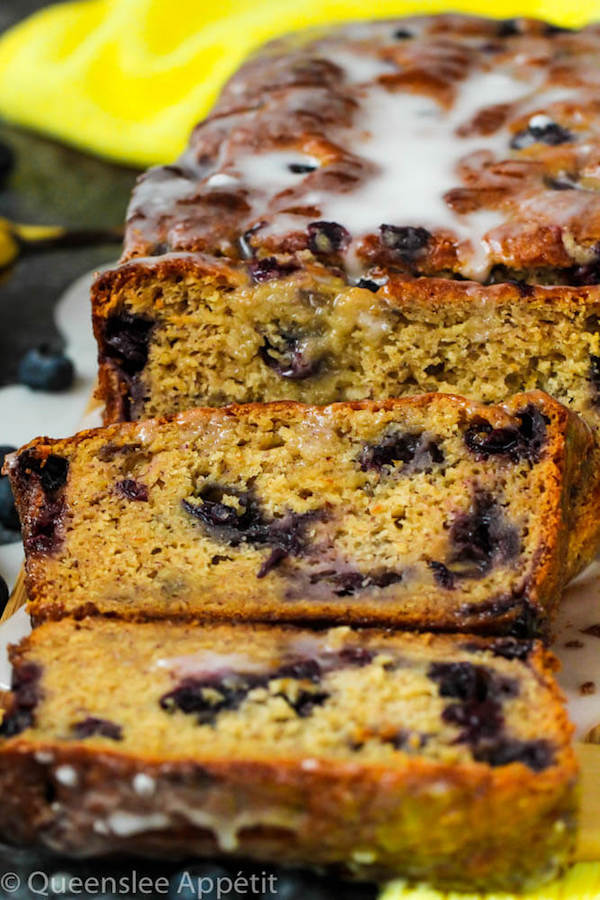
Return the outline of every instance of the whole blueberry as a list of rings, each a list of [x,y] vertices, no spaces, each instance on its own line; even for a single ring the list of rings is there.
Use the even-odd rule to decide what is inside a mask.
[[[0,615],[3,614],[9,599],[9,591],[8,586],[5,580],[0,576]]]
[[[60,352],[56,352],[49,346],[44,344],[36,348],[32,348],[22,357],[18,369],[18,378],[19,382],[35,390],[54,392],[66,390],[71,387],[74,377],[74,366],[70,359]]]
[[[13,496],[9,481],[6,476],[0,476],[0,525],[5,529],[14,534],[4,535],[0,533],[0,543],[7,543],[18,539],[18,533],[20,526],[18,515],[16,510]],[[0,470],[6,456],[17,448],[7,445],[2,445],[0,448]]]
[[[0,141],[0,188],[4,187],[8,179],[14,168],[15,162],[15,155],[12,147]]]

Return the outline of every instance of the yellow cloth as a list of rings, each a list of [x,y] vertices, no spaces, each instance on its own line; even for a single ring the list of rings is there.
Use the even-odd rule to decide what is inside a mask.
[[[45,132],[93,152],[137,165],[172,161],[184,147],[191,128],[209,109],[220,86],[252,48],[273,36],[303,26],[344,19],[452,9],[489,14],[500,17],[525,14],[547,18],[566,25],[578,25],[600,16],[600,0],[446,0],[378,0],[370,3],[363,0],[84,0],[48,7],[7,33],[0,41],[0,115],[19,124]]]
[[[572,27],[600,17],[600,0],[453,0],[448,4],[434,0],[377,0],[376,4],[357,0],[147,0],[83,0],[47,8],[7,33],[0,41],[0,115],[22,125],[43,131],[90,151],[140,166],[173,160],[184,147],[191,128],[208,110],[223,82],[252,48],[273,36],[308,25],[376,15],[385,16],[452,9],[504,17],[530,14]],[[600,900],[600,863],[578,864],[563,880],[519,900]],[[480,900],[479,895],[444,894],[424,888],[409,888],[396,881],[383,891],[381,900]],[[509,895],[487,895],[484,900],[513,900]]]
[[[565,877],[535,891],[517,895],[502,893],[486,894],[444,893],[425,887],[411,888],[406,886],[401,882],[393,882],[383,891],[378,900],[600,900],[600,863],[580,863],[572,868]],[[527,848],[523,847],[523,852],[527,853]]]

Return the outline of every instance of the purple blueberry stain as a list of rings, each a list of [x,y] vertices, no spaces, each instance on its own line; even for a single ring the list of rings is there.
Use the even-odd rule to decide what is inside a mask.
[[[505,723],[502,707],[504,701],[519,696],[518,682],[487,667],[466,662],[431,663],[427,674],[438,686],[439,696],[458,701],[447,704],[442,713],[442,720],[460,729],[455,742],[469,744],[475,760],[486,763],[494,767],[520,762],[535,771],[540,771],[548,767],[553,762],[553,750],[549,743],[543,740],[525,741],[509,737],[504,733]]]
[[[42,697],[40,686],[42,670],[38,664],[31,662],[27,662],[14,666],[11,684],[11,704],[5,714],[0,725],[0,736],[7,738],[14,737],[35,724],[35,708]]]
[[[107,719],[90,716],[73,724],[71,728],[74,737],[78,739],[84,739],[95,736],[102,737],[120,742],[123,738],[122,733],[122,728],[119,724]]]
[[[116,482],[115,489],[118,494],[125,499],[130,501],[147,502],[149,497],[147,485],[130,478],[126,478]]]
[[[241,491],[236,488],[217,485],[206,485],[198,495],[199,502],[183,499],[182,504],[185,511],[201,522],[211,537],[235,547],[246,543],[258,548],[265,546],[271,548],[271,552],[261,565],[257,574],[259,578],[264,577],[290,556],[301,556],[308,547],[307,529],[312,522],[323,517],[324,513],[321,509],[298,514],[288,510],[281,516],[271,519],[265,515],[258,501],[251,491]],[[237,506],[224,501],[229,497],[236,498]]]
[[[509,562],[518,555],[520,548],[520,538],[516,527],[505,521],[502,509],[495,499],[486,491],[476,491],[470,510],[457,516],[451,526],[449,532],[450,551],[448,557],[442,565],[453,575],[455,580],[484,577],[496,564]],[[449,576],[440,567],[438,561],[431,561],[429,565],[439,583],[444,578],[450,586]]]
[[[264,283],[272,280],[284,278],[297,270],[298,266],[296,263],[288,261],[284,262],[278,260],[275,256],[259,258],[248,262],[248,268],[251,278],[254,283]]]
[[[523,740],[505,737],[492,742],[482,741],[473,751],[474,758],[479,762],[483,762],[493,767],[503,766],[513,763],[521,763],[537,773],[548,768],[553,764],[555,757],[555,752],[550,742],[543,739]]]
[[[265,336],[259,351],[259,355],[263,363],[276,372],[280,377],[291,380],[304,380],[319,374],[323,364],[323,358],[317,355],[311,347],[311,339],[307,336],[286,331],[282,331],[271,339]]]
[[[359,454],[358,461],[363,471],[375,471],[380,472],[385,469],[391,469],[400,464],[404,474],[425,471],[431,471],[435,465],[441,465],[444,461],[444,454],[437,440],[422,432],[396,432],[392,431],[375,443],[365,445]]]
[[[179,710],[187,715],[193,715],[198,723],[214,726],[220,713],[238,709],[251,691],[259,687],[266,688],[274,681],[289,680],[303,683],[292,696],[288,696],[283,686],[276,689],[276,696],[282,697],[301,719],[311,715],[315,708],[326,703],[330,695],[326,690],[311,690],[310,685],[320,686],[323,676],[329,672],[345,668],[360,668],[371,663],[376,653],[367,648],[359,647],[345,647],[338,651],[324,651],[320,659],[298,656],[290,658],[271,671],[260,673],[229,672],[216,674],[202,679],[194,678],[183,679],[174,689],[164,694],[159,701],[160,708],[169,713]]]
[[[27,552],[50,552],[55,549],[59,541],[59,531],[65,507],[65,500],[61,491],[67,480],[70,461],[53,453],[44,458],[38,457],[33,450],[26,450],[18,456],[18,477],[26,483],[37,483],[44,496],[44,502],[37,506],[35,515],[31,516],[24,533],[24,545]]]
[[[490,641],[470,642],[461,645],[461,649],[471,652],[478,653],[482,651],[488,650],[495,656],[510,660],[526,661],[532,652],[534,645],[532,640],[520,639],[509,637],[498,638]]]
[[[549,420],[537,407],[530,405],[515,415],[519,422],[518,426],[507,426],[495,429],[487,420],[477,418],[469,426],[465,432],[464,438],[467,449],[479,459],[487,459],[491,456],[504,456],[516,463],[524,459],[534,462],[538,462],[547,439],[547,427]]]

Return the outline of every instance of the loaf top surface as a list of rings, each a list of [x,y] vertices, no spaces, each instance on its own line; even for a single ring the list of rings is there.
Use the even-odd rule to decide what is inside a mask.
[[[506,280],[507,271],[529,280],[577,284],[598,282],[597,245],[600,238],[598,62],[600,58],[600,27],[595,25],[573,33],[536,20],[500,21],[456,14],[348,24],[328,30],[312,30],[275,40],[247,62],[227,84],[212,114],[193,131],[189,146],[176,165],[153,168],[139,182],[130,205],[124,259],[195,250],[246,265],[253,281],[264,281],[314,264],[345,273],[349,280],[382,283],[390,270],[412,275],[457,275],[481,281]]]

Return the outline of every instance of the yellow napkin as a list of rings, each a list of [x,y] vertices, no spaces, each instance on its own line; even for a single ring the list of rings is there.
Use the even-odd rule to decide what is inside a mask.
[[[48,7],[7,33],[0,41],[0,115],[17,123],[47,133],[95,153],[137,165],[172,161],[183,148],[193,124],[207,112],[221,85],[251,49],[275,35],[304,26],[345,19],[453,9],[505,17],[523,14],[548,18],[560,24],[575,25],[600,17],[600,0],[455,0],[445,3],[434,0],[290,0],[85,0]]]
[[[172,161],[184,147],[191,128],[207,112],[224,80],[235,70],[249,51],[274,35],[309,25],[355,18],[442,11],[449,6],[436,0],[378,0],[374,3],[363,0],[181,0],[83,0],[47,8],[7,33],[0,41],[0,115],[19,124],[34,128],[96,153],[139,166]],[[573,26],[600,18],[600,0],[451,0],[451,9],[503,17],[530,15]],[[564,879],[524,897],[519,900],[600,900],[600,862],[576,865]],[[486,895],[444,894],[425,888],[410,888],[396,881],[384,890],[380,900],[513,900],[512,895]]]

